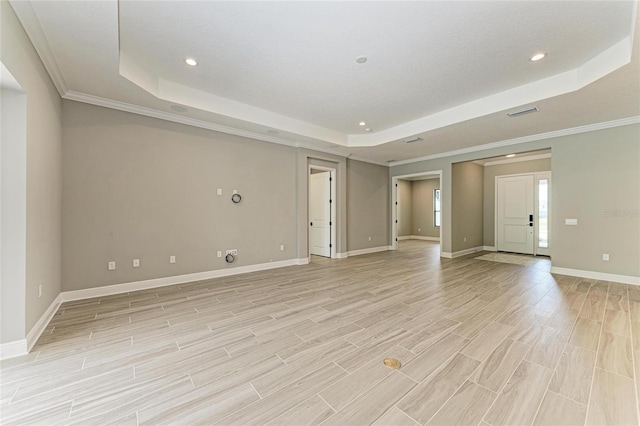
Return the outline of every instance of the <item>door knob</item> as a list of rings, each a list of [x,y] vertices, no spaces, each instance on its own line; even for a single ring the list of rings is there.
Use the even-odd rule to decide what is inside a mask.
[[[313,222],[312,223],[311,221],[310,226],[313,226]]]

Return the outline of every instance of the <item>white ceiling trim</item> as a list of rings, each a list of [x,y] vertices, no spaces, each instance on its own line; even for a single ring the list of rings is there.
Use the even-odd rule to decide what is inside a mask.
[[[28,27],[32,30],[29,32],[25,31],[42,62],[50,77],[61,97],[68,92],[68,86],[65,80],[55,57],[46,37],[36,13],[30,1],[14,1],[10,2],[11,6],[21,22],[29,22]],[[26,25],[22,25],[23,29]]]
[[[195,119],[153,109],[100,97],[72,91],[68,91],[63,97],[64,99],[81,102],[94,105],[136,114],[205,129],[266,142],[297,148],[303,148],[316,151],[348,158],[355,160],[379,165],[386,166],[388,164],[356,157],[330,149],[323,149],[313,145],[300,142],[295,142],[267,135],[252,132],[221,125],[201,120]]]
[[[630,62],[632,45],[631,37],[627,37],[578,67],[553,76],[482,98],[384,130],[375,133],[347,135],[306,122],[222,97],[160,78],[137,64],[121,50],[120,55],[120,74],[157,98],[225,116],[263,125],[267,128],[274,128],[347,147],[372,147],[472,119],[578,90]]]
[[[412,136],[443,127],[534,102],[575,91],[603,77],[613,71],[629,63],[631,59],[631,38],[627,37],[577,68],[540,80],[463,104],[407,123],[372,134],[360,135],[348,135],[348,147],[365,147],[374,146]]]
[[[389,163],[389,167],[448,157],[499,148],[531,142],[593,131],[635,124],[640,124],[640,115],[627,118],[582,126],[527,136],[475,146],[467,148],[440,153],[406,160],[394,161]]]
[[[209,112],[265,126],[265,129],[270,128],[297,134],[343,146],[347,145],[347,138],[344,134],[306,122],[222,97],[187,86],[160,78],[131,59],[127,53],[120,49],[119,74],[155,97],[169,102],[176,103]]]

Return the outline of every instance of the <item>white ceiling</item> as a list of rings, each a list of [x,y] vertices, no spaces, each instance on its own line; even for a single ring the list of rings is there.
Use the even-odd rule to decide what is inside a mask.
[[[640,116],[640,65],[638,43],[632,38],[638,23],[637,1],[560,1],[380,2],[355,1],[347,2],[101,1],[10,1],[63,97],[107,106],[273,142],[304,146],[381,163],[434,155],[576,127]],[[504,112],[535,103],[541,112],[509,119]],[[541,62],[529,62],[529,57],[540,50],[549,54]],[[407,145],[402,140],[419,134],[424,140]],[[183,62],[186,57],[196,58],[200,65],[191,68]],[[361,55],[369,58],[363,65],[354,61]],[[177,113],[171,106],[177,104],[187,109]],[[359,121],[365,121],[372,132],[365,132]]]

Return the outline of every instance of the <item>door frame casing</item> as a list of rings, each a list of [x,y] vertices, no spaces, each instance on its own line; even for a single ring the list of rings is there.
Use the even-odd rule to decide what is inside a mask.
[[[549,256],[550,252],[552,236],[551,235],[551,203],[552,181],[552,174],[550,170],[548,171],[511,174],[495,176],[494,181],[494,242],[495,250],[498,251],[498,179],[507,177],[530,176],[534,176],[534,235],[533,256],[542,255]],[[548,181],[548,249],[538,249],[539,222],[538,199],[538,179],[547,177]],[[547,253],[540,253],[544,251]]]
[[[307,177],[307,229],[308,259],[311,260],[311,238],[309,230],[309,206],[311,197],[310,188],[310,178],[312,170],[319,170],[325,172],[330,172],[331,182],[331,194],[330,223],[330,258],[334,259],[338,258],[337,251],[337,215],[336,202],[337,194],[337,172],[336,168],[314,165],[308,165]]]

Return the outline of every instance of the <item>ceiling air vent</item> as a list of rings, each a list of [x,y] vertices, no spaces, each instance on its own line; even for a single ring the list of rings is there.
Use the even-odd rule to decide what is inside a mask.
[[[524,109],[516,111],[513,111],[506,114],[511,118],[520,116],[531,113],[538,112],[539,110],[540,109],[536,106],[532,106],[534,107],[528,107]]]

